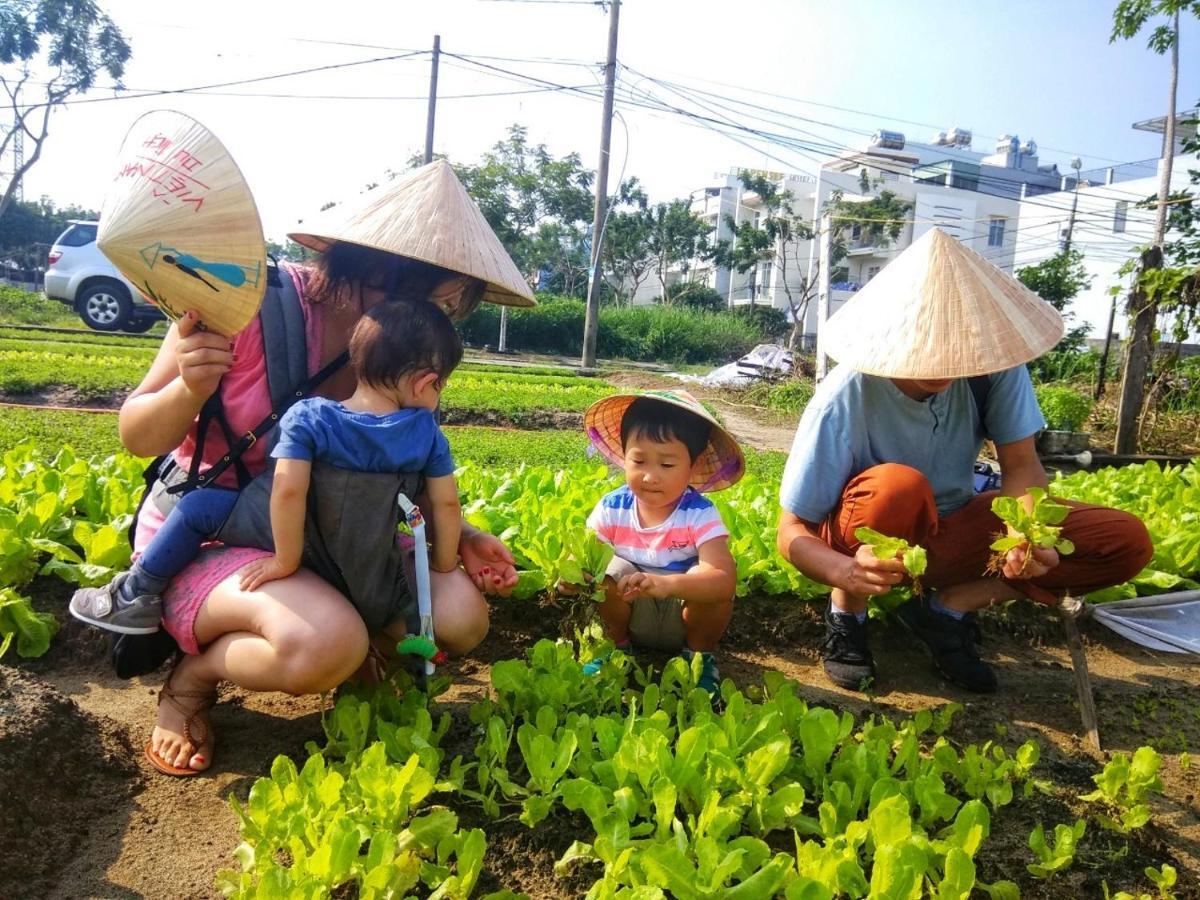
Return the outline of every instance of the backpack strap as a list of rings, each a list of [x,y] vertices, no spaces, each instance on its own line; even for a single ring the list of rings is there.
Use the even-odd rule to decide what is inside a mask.
[[[307,378],[307,342],[303,310],[292,274],[278,266],[268,267],[268,286],[259,314],[261,325],[265,364],[272,407],[277,410],[286,402],[293,389]]]
[[[987,402],[991,387],[991,375],[980,375],[967,378],[967,380],[979,419],[981,426],[986,434],[986,422]]]
[[[274,439],[274,428],[287,409],[298,400],[308,395],[349,360],[349,352],[345,351],[311,377],[307,377],[307,345],[305,324],[299,295],[290,272],[272,266],[268,271],[268,285],[259,314],[263,335],[264,360],[272,405],[271,413],[250,431],[239,437],[235,435],[224,413],[220,388],[206,401],[198,420],[197,445],[187,480],[167,488],[167,493],[178,494],[210,485],[231,465],[235,465],[240,489],[253,480],[239,457],[265,434]],[[230,450],[203,474],[199,472],[205,434],[214,420],[221,429]]]

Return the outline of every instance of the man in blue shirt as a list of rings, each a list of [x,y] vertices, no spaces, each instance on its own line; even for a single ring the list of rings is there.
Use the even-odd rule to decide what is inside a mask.
[[[899,608],[897,616],[931,651],[936,669],[949,680],[974,691],[995,691],[996,675],[977,653],[975,612],[994,602],[1024,596],[1049,604],[1068,591],[1080,594],[1129,580],[1147,564],[1153,551],[1145,527],[1137,518],[1116,510],[1073,503],[1062,534],[1076,545],[1072,556],[1020,546],[1008,552],[999,578],[984,577],[992,535],[1004,528],[989,506],[997,493],[973,494],[973,464],[986,439],[994,443],[1003,478],[1001,494],[1028,499],[1028,490],[1049,483],[1033,444],[1044,425],[1025,363],[1054,346],[1064,329],[1059,314],[1014,279],[937,229],[930,229],[825,324],[829,351],[841,364],[822,382],[802,416],[784,473],[777,541],[780,552],[807,576],[833,587],[823,655],[826,675],[839,686],[860,690],[876,677],[867,638],[866,605],[870,596],[884,594],[907,577],[899,559],[879,560],[853,536],[861,526],[926,547],[928,559],[924,594]]]

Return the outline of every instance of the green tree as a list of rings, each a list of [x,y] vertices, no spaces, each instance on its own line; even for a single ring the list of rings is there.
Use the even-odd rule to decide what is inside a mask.
[[[1116,453],[1130,453],[1137,449],[1139,426],[1145,404],[1146,376],[1150,369],[1159,307],[1154,272],[1162,267],[1175,137],[1176,101],[1179,67],[1180,19],[1185,12],[1200,18],[1200,0],[1120,0],[1114,11],[1110,43],[1131,39],[1160,16],[1165,17],[1150,29],[1147,45],[1158,55],[1170,54],[1171,64],[1167,109],[1165,120],[1164,150],[1156,208],[1155,232],[1151,246],[1141,252],[1140,269],[1129,298],[1127,309],[1132,321],[1126,352],[1115,442]]]
[[[48,135],[51,112],[72,96],[90,90],[102,71],[119,85],[132,50],[118,26],[91,0],[1,0],[0,11],[0,83],[7,94],[13,123],[0,142],[0,154],[10,152],[18,134],[27,140],[23,162],[15,170],[0,199],[0,217],[7,211],[26,173],[37,163]]]
[[[1082,254],[1077,250],[1062,250],[1056,255],[1037,264],[1021,268],[1014,273],[1022,283],[1061,313],[1068,324],[1074,319],[1074,314],[1068,311],[1071,300],[1082,290],[1090,287],[1092,279],[1088,276]],[[1055,351],[1078,352],[1082,347],[1089,329],[1085,324],[1069,329],[1056,347]]]
[[[693,292],[705,286],[699,279],[700,272],[696,264],[713,259],[713,251],[709,243],[710,228],[704,220],[692,212],[688,199],[676,199],[668,202],[657,204],[648,211],[650,228],[649,247],[654,270],[660,284],[662,302],[667,305],[685,301]]]
[[[577,295],[586,284],[587,259],[583,247],[594,204],[592,191],[593,173],[583,168],[577,152],[556,159],[543,144],[530,145],[526,127],[511,125],[505,138],[495,144],[478,165],[456,165],[455,170],[522,272],[530,277],[543,271],[558,290]]]
[[[50,246],[65,229],[71,220],[98,220],[98,212],[72,205],[58,210],[51,198],[43,197],[36,202],[24,201],[15,201],[11,203],[6,213],[0,217],[0,250],[6,259],[14,261],[23,269],[34,269],[46,266],[46,255]]]
[[[806,218],[794,212],[795,197],[791,191],[783,190],[774,182],[759,174],[744,174],[740,176],[745,192],[756,194],[762,209],[757,221],[736,222],[733,216],[726,215],[725,220],[733,235],[733,240],[719,242],[715,255],[717,263],[742,274],[766,262],[771,263],[783,288],[793,326],[788,341],[790,349],[795,350],[817,285],[816,269],[806,272],[801,258],[801,248],[807,248],[813,237],[813,231]]]

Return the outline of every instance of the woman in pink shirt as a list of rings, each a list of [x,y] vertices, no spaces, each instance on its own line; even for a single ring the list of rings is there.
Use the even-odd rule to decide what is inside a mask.
[[[208,714],[220,682],[229,681],[249,690],[309,694],[331,690],[362,667],[370,646],[367,630],[351,603],[322,579],[305,569],[251,591],[240,590],[237,573],[263,551],[220,546],[207,549],[164,593],[164,626],[185,652],[160,694],[156,725],[146,751],[153,766],[168,774],[193,775],[211,766],[214,740]],[[310,270],[281,265],[280,276],[293,279],[303,306],[310,376],[340,356],[359,317],[400,284],[427,286],[430,299],[456,320],[464,318],[484,299],[530,306],[533,299],[499,242],[473,206],[451,212],[471,219],[465,232],[482,245],[475,254],[458,252],[437,265],[405,257],[406,241],[427,238],[429,229],[396,228],[397,221],[428,222],[447,210],[422,208],[446,199],[435,192],[408,194],[397,182],[339,230],[294,237],[324,250]],[[232,340],[198,328],[191,312],[170,329],[146,376],[123,404],[118,421],[122,443],[135,455],[150,457],[169,452],[186,471],[196,447],[196,419],[205,401],[219,389],[233,433],[248,432],[271,411],[259,320]],[[452,654],[468,653],[487,634],[488,616],[483,591],[505,594],[517,582],[512,556],[502,542],[464,522],[459,550],[463,568],[430,575],[438,646]],[[356,383],[347,365],[320,384],[315,393],[337,400],[348,398]],[[139,519],[135,544],[143,547],[162,522],[162,514],[148,501]],[[226,449],[215,427],[205,440],[202,469],[217,461]],[[253,476],[264,470],[265,440],[251,447],[242,458]],[[388,234],[363,238],[382,222],[392,227]],[[231,468],[220,478],[237,487]],[[427,244],[419,247],[424,260],[431,257]],[[497,253],[505,265],[497,276]]]

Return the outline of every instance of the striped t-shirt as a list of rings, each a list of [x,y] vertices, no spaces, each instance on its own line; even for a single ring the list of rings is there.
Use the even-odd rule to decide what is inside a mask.
[[[626,484],[602,498],[589,516],[587,524],[601,542],[613,546],[616,556],[642,566],[654,567],[684,573],[698,563],[698,547],[711,540],[729,535],[714,504],[691,487],[686,489],[672,514],[659,525],[648,528],[640,524],[634,495]]]

